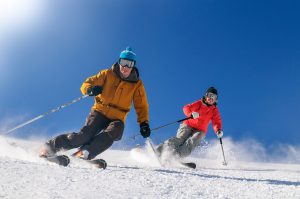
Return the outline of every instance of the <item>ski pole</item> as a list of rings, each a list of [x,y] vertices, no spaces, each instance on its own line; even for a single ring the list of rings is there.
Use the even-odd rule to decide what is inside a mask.
[[[90,95],[84,95],[80,97],[64,104],[47,112],[36,117],[15,127],[9,130],[4,133],[1,134],[3,135],[7,135],[16,130],[22,127],[24,127],[24,126],[34,122],[44,117],[60,110],[66,107],[67,106],[68,106],[85,98]]]
[[[153,152],[155,156],[155,157],[159,163],[161,167],[162,165],[162,163],[160,159],[157,154],[157,152],[151,139],[150,138],[149,136],[146,141],[146,143],[147,141],[149,145]]]
[[[179,123],[186,120],[193,118],[191,115],[190,117],[181,119],[167,124],[154,128],[149,131],[155,131],[159,129],[164,128],[164,127],[172,125],[176,123]],[[141,134],[137,134],[135,135],[130,137],[130,139],[134,139]]]
[[[219,138],[222,151],[224,162],[223,160],[223,165],[225,165],[226,167],[227,163],[225,157],[223,146],[222,138]]]

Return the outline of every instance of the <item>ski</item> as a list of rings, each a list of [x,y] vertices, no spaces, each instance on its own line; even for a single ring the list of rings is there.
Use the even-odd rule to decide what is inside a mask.
[[[157,151],[154,146],[151,139],[149,138],[147,138],[147,141],[152,150],[160,165],[161,166],[165,167],[164,166],[164,165],[160,159],[160,158]],[[193,162],[180,162],[181,165],[186,167],[189,168],[195,169],[196,168],[196,164]]]
[[[189,168],[196,169],[196,165],[197,167],[196,163],[192,162],[181,162],[180,164],[184,166]]]
[[[93,165],[97,168],[104,169],[106,169],[107,165],[107,162],[105,160],[101,159],[96,159],[90,160],[83,158],[83,156],[81,155],[83,155],[81,150],[80,150],[76,151],[76,152],[72,154],[72,156],[80,159],[83,160],[88,163]]]
[[[70,162],[70,160],[68,156],[64,155],[56,155],[52,156],[46,157],[41,157],[43,158],[50,162],[55,163],[61,166],[68,166]]]
[[[95,159],[91,160],[84,160],[90,164],[94,165],[96,168],[102,169],[106,169],[107,165],[107,162],[105,160],[101,159]]]

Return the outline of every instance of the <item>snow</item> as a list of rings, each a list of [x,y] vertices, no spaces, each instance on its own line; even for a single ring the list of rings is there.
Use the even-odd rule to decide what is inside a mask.
[[[214,159],[194,157],[189,157],[186,161],[193,161],[197,163],[197,169],[193,170],[175,164],[168,167],[161,167],[157,161],[146,147],[140,151],[136,149],[130,151],[108,150],[99,156],[108,162],[107,170],[100,170],[81,160],[71,158],[71,164],[67,167],[59,166],[37,157],[37,151],[42,141],[26,141],[0,137],[0,198],[115,198],[217,198],[221,199],[230,198],[276,198],[281,199],[285,198],[294,199],[300,198],[300,169],[299,164],[288,164],[248,162],[233,160],[229,157],[229,166],[222,166],[222,157]],[[229,151],[224,145],[225,154]],[[71,154],[72,151],[68,151],[63,154]]]

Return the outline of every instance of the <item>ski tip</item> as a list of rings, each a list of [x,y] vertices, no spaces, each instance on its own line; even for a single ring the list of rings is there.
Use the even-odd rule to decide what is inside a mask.
[[[100,160],[101,164],[102,162],[102,169],[106,169],[107,165],[107,162],[105,160],[101,159]]]
[[[184,163],[181,163],[182,165],[189,168],[196,169],[196,165],[197,166],[194,162],[188,162]]]
[[[48,157],[43,157],[41,158],[45,158],[47,161],[55,163],[61,166],[64,166],[65,167],[69,165],[70,161],[69,157],[65,155],[57,155]]]
[[[90,163],[93,164],[98,168],[102,169],[106,169],[107,165],[107,162],[105,160],[101,159],[96,159],[94,160],[90,160]]]
[[[63,159],[65,160],[63,160],[61,165],[64,166],[68,166],[70,162],[70,158],[68,156],[64,155],[62,155],[61,158]]]

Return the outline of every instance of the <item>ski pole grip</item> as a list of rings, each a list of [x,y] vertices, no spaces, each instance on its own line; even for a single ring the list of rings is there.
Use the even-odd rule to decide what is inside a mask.
[[[194,118],[192,117],[194,116],[190,116],[190,117],[182,119],[177,121],[177,123],[179,123],[186,120]]]

